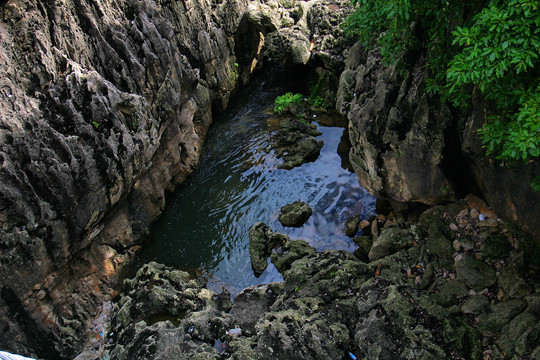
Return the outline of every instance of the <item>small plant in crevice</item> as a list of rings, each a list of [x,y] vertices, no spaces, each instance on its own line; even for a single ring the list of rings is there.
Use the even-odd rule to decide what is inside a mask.
[[[531,182],[531,186],[534,191],[536,192],[540,192],[540,176],[536,176]]]
[[[310,96],[308,99],[309,103],[314,106],[318,108],[328,109],[330,106],[330,105],[325,99],[320,96],[316,95],[318,96]]]
[[[297,94],[293,94],[290,92],[286,93],[286,94],[279,96],[275,99],[274,106],[274,112],[281,114],[291,105],[296,104],[301,104],[303,97],[303,95],[298,93]]]

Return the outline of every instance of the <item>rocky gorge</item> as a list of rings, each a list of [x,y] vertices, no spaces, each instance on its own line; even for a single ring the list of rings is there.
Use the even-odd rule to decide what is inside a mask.
[[[464,203],[429,209],[416,221],[407,219],[409,203],[432,205],[456,201],[474,188],[502,217],[515,221],[537,237],[540,197],[523,184],[540,171],[537,162],[505,172],[483,156],[474,130],[482,120],[482,99],[463,127],[458,128],[451,110],[424,94],[421,57],[409,75],[398,75],[392,67],[382,65],[376,51],[368,52],[343,35],[338,24],[348,12],[348,4],[328,1],[138,1],[94,2],[81,0],[58,3],[27,0],[9,0],[1,3],[0,42],[1,101],[0,200],[0,315],[0,348],[40,359],[74,358],[89,342],[91,349],[78,356],[96,359],[96,349],[112,358],[131,359],[209,358],[342,358],[350,353],[364,358],[472,358],[539,357],[537,268],[516,239],[490,211],[486,228],[473,214],[481,206]],[[142,245],[150,225],[163,209],[166,195],[194,169],[213,114],[225,110],[231,96],[265,63],[312,66],[330,95],[336,94],[336,108],[348,117],[352,146],[351,159],[362,185],[376,196],[389,198],[401,220],[369,224],[371,236],[357,239],[360,250],[354,255],[344,252],[317,252],[302,241],[284,239],[280,251],[266,250],[286,281],[246,289],[231,302],[227,293],[214,294],[186,273],[157,264],[147,264],[120,289],[120,271]],[[225,345],[218,351],[211,345],[218,341]]]

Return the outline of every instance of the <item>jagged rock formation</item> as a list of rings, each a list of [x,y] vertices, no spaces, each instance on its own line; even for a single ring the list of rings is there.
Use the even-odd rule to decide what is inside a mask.
[[[463,126],[454,113],[436,96],[428,94],[426,90],[427,75],[424,56],[409,54],[410,67],[401,75],[393,65],[384,65],[377,50],[367,51],[357,43],[351,50],[344,70],[341,75],[337,99],[337,109],[350,120],[351,162],[362,185],[375,196],[392,200],[395,207],[399,203],[416,202],[433,205],[461,197],[473,190],[486,199],[498,214],[521,225],[540,240],[540,225],[534,218],[540,211],[540,194],[534,192],[530,186],[531,179],[540,174],[540,166],[535,160],[526,165],[518,164],[511,169],[499,167],[485,156],[477,131],[485,122],[486,105],[476,98],[472,115]]]
[[[4,38],[2,76],[3,99],[2,192],[2,326],[4,346],[16,347],[17,333],[31,334],[27,341],[38,348],[41,356],[68,351],[76,331],[84,330],[84,315],[100,302],[100,296],[110,292],[107,275],[112,275],[163,206],[165,189],[182,180],[196,163],[200,146],[210,122],[210,101],[223,108],[236,81],[233,56],[234,40],[242,11],[237,2],[222,3],[216,10],[218,23],[211,20],[209,4],[193,2],[184,8],[163,7],[151,2],[127,2],[111,7],[90,2],[75,2],[59,6],[38,2],[8,2],[4,7],[6,22],[2,24]],[[44,343],[34,344],[40,337]]]
[[[433,204],[454,198],[454,189],[445,176],[442,167],[444,143],[444,132],[449,124],[449,111],[441,104],[425,93],[423,66],[420,58],[413,70],[403,76],[399,75],[395,67],[382,65],[380,57],[376,51],[365,52],[358,43],[351,50],[350,55],[346,62],[346,69],[341,75],[337,106],[338,110],[350,119],[350,138],[353,146],[350,155],[351,162],[363,186],[373,194],[402,202],[419,202],[427,204]]]
[[[366,249],[372,262],[365,262],[344,251],[317,252],[304,241],[286,239],[281,249],[272,250],[271,260],[283,275],[285,282],[268,284],[247,288],[235,297],[231,311],[227,293],[217,295],[199,287],[186,274],[155,264],[145,265],[133,280],[127,280],[110,327],[119,337],[103,350],[115,359],[129,359],[141,353],[147,358],[169,359],[181,351],[185,358],[226,359],[339,359],[351,353],[358,358],[382,359],[399,358],[469,359],[538,358],[540,334],[539,315],[540,291],[533,275],[538,269],[528,263],[530,256],[509,244],[502,250],[499,236],[505,225],[488,214],[485,220],[479,220],[479,210],[469,205],[461,204],[433,207],[424,212],[416,223],[398,224],[391,222],[383,224],[379,237],[372,235],[373,243]],[[154,324],[150,316],[157,312],[167,315]],[[219,347],[221,354],[211,347],[216,338],[226,345]],[[178,321],[178,309],[186,311]],[[240,334],[231,336],[233,326]]]
[[[102,302],[114,297],[118,271],[132,257],[152,221],[159,215],[164,204],[164,191],[172,189],[189,174],[197,162],[202,142],[212,119],[211,110],[221,111],[226,107],[231,94],[239,84],[245,84],[261,62],[265,36],[284,28],[294,28],[311,42],[302,59],[319,56],[339,62],[342,57],[339,51],[330,51],[331,32],[337,32],[311,20],[335,21],[341,11],[325,17],[325,3],[298,1],[294,7],[239,0],[166,2],[147,0],[123,0],[116,2],[99,2],[76,0],[58,3],[35,0],[9,0],[1,2],[0,41],[0,276],[0,347],[18,353],[56,359],[71,357],[83,343],[86,324],[100,309]],[[269,6],[270,17],[279,20],[273,27],[256,19],[254,10]],[[299,47],[296,43],[284,42],[280,51]]]
[[[213,3],[196,1],[169,3],[146,1],[124,1],[113,3],[70,1],[60,4],[38,1],[15,0],[2,3],[1,89],[2,140],[0,176],[1,244],[1,345],[21,353],[34,353],[42,357],[72,356],[72,346],[80,342],[79,336],[84,332],[85,322],[104,299],[113,295],[110,285],[121,263],[130,256],[151,222],[160,212],[164,204],[164,192],[183,180],[195,166],[203,139],[210,123],[212,107],[219,110],[225,107],[238,79],[235,54],[236,37],[250,30],[249,26],[239,27],[247,4],[235,1]]]

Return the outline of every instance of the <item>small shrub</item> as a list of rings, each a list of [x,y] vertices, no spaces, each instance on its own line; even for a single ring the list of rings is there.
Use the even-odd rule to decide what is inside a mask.
[[[314,106],[320,108],[326,109],[330,107],[330,105],[325,99],[320,96],[313,96],[308,99],[309,103]]]
[[[302,100],[303,96],[303,95],[298,93],[293,95],[291,92],[286,93],[286,94],[279,96],[275,99],[274,106],[274,112],[278,113],[279,114],[283,113],[286,109],[286,108],[292,104],[300,104]]]

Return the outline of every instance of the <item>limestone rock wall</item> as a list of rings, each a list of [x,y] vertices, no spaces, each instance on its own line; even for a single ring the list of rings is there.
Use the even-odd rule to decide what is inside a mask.
[[[530,186],[531,179],[540,174],[540,165],[535,161],[504,168],[487,158],[477,131],[485,122],[486,112],[489,106],[476,97],[473,104],[473,111],[469,118],[461,120],[454,114],[436,97],[428,94],[425,89],[426,74],[425,60],[421,55],[411,56],[411,68],[402,75],[394,67],[382,64],[380,56],[376,50],[367,52],[357,43],[350,51],[345,68],[341,75],[337,97],[337,109],[350,119],[351,161],[362,185],[375,196],[393,200],[396,207],[401,203],[416,202],[432,205],[465,196],[470,191],[474,191],[486,199],[495,212],[505,219],[515,222],[533,235],[540,243],[540,225],[536,219],[540,213],[540,194],[534,192]]]
[[[336,26],[347,11],[346,0],[292,1],[202,0],[169,1],[157,0],[3,0],[0,4],[0,348],[42,358],[71,358],[83,344],[88,321],[98,313],[103,303],[115,297],[119,271],[138,248],[151,223],[162,212],[165,192],[184,180],[197,163],[202,143],[212,120],[212,111],[224,111],[232,92],[241,84],[246,84],[263,59],[268,62],[303,64],[313,60],[339,74],[348,42],[340,38],[341,30]]]
[[[7,0],[0,4],[0,259],[0,348],[43,358],[70,357],[82,342],[86,322],[105,299],[115,295],[111,289],[120,264],[128,258],[164,205],[164,191],[172,188],[189,174],[197,162],[201,145],[211,121],[211,109],[223,110],[240,77],[235,52],[240,35],[251,31],[242,18],[248,3],[241,1],[163,1],[135,0],[105,1],[69,0],[60,2],[35,0]]]
[[[350,155],[352,164],[363,186],[374,195],[401,202],[418,202],[426,204],[433,204],[454,198],[454,188],[445,175],[442,168],[444,145],[444,132],[450,121],[449,111],[434,98],[427,95],[424,89],[424,59],[418,57],[411,71],[400,76],[394,66],[384,66],[377,51],[367,52],[357,43],[351,50],[345,69],[341,76],[337,99],[337,109],[350,120],[349,130],[352,147]]]

